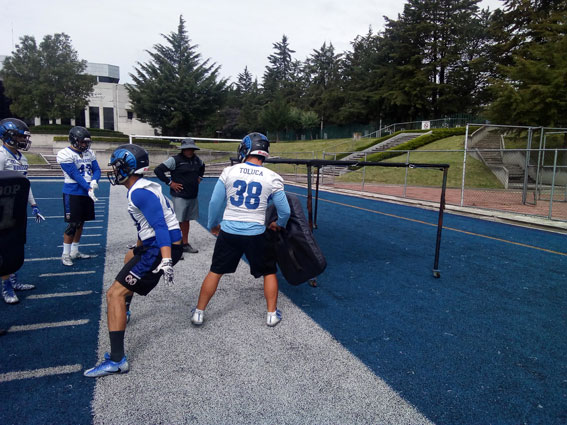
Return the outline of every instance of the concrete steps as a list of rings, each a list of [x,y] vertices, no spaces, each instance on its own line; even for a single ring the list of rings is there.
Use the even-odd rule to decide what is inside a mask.
[[[372,146],[362,151],[353,152],[353,153],[341,159],[343,161],[364,161],[365,156],[375,153],[385,151],[406,142],[428,133],[401,133],[381,143]],[[334,166],[324,166],[320,171],[326,175],[335,176],[339,176],[349,172],[348,167]]]

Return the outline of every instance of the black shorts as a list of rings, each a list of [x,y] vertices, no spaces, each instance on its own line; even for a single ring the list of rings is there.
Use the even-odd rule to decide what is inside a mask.
[[[116,281],[120,283],[126,288],[140,295],[147,295],[158,283],[163,273],[161,270],[158,274],[152,272],[160,263],[162,259],[159,247],[148,246],[140,246],[134,248],[134,257],[127,263],[123,267],[116,277]],[[172,245],[172,260],[174,265],[178,262],[183,253],[183,248],[181,244],[176,245]]]
[[[67,194],[63,193],[64,218],[65,222],[77,223],[93,220],[95,219],[94,201],[88,196]]]
[[[272,245],[267,241],[267,233],[251,236],[230,234],[221,230],[215,244],[212,262],[210,270],[214,273],[221,274],[234,273],[243,254],[245,254],[250,266],[250,273],[256,278],[267,275],[277,273],[275,253]]]

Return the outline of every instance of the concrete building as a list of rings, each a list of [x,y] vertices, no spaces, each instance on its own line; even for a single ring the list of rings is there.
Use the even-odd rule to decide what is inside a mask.
[[[79,125],[91,128],[98,128],[118,131],[126,134],[155,135],[154,128],[149,125],[138,120],[132,109],[127,90],[123,84],[119,84],[120,76],[119,66],[97,63],[87,63],[86,74],[95,76],[97,80],[92,94],[89,99],[89,103],[81,115],[63,124]],[[35,125],[50,123],[46,120],[36,116]],[[0,54],[0,70],[6,57]],[[56,123],[61,124],[61,120],[56,120]]]

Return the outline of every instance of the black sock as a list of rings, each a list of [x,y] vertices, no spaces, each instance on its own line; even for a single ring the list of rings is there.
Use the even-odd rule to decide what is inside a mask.
[[[130,305],[132,301],[133,295],[130,295],[125,297],[126,309],[128,312],[130,309]]]
[[[111,350],[110,356],[112,361],[116,362],[120,362],[124,356],[124,339],[125,331],[109,331]]]

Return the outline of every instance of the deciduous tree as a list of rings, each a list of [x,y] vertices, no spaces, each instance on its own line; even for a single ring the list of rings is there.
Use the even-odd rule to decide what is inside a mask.
[[[38,46],[33,36],[23,36],[13,53],[5,59],[1,73],[5,90],[5,94],[11,101],[10,109],[13,114],[28,119],[35,117],[47,118],[53,120],[60,118],[65,119],[75,118],[86,106],[96,80],[93,76],[85,75],[86,61],[78,59],[78,54],[72,46],[70,37],[63,33],[51,35],[46,35]]]

